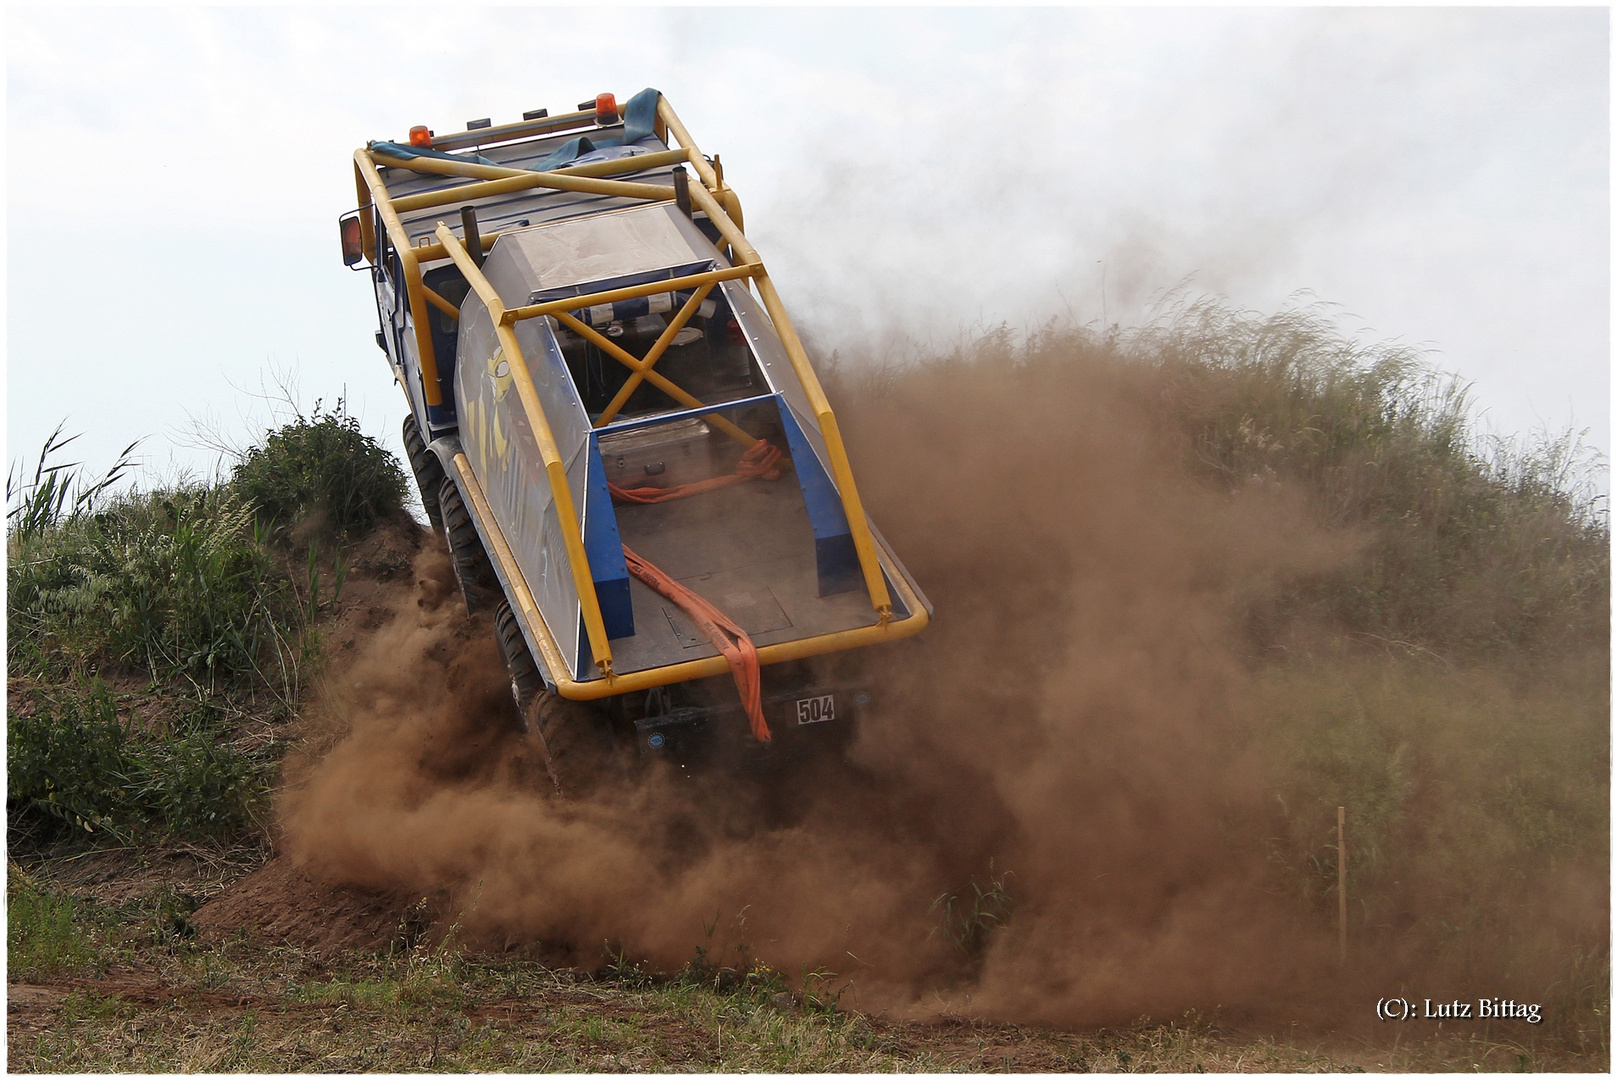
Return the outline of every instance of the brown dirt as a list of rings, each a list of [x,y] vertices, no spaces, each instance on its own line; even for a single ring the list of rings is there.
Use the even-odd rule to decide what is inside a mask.
[[[329,957],[342,951],[374,949],[419,936],[436,915],[433,900],[421,892],[364,888],[317,879],[278,851],[262,866],[219,891],[193,913],[190,921],[204,941],[218,942],[244,935],[266,945],[288,945]],[[328,673],[344,673],[354,651],[421,596],[437,606],[445,597],[442,580],[432,574],[434,556],[421,560],[422,548],[432,548],[434,535],[401,510],[376,528],[348,554],[350,562],[333,623],[325,635],[332,658]],[[335,736],[327,717],[315,716],[298,721],[289,737],[299,749],[291,756],[294,774],[299,761],[319,757]],[[424,578],[415,572],[418,561],[425,564]]]
[[[425,928],[433,904],[430,898],[409,893],[331,885],[310,877],[284,857],[276,857],[199,908],[190,919],[202,941],[221,942],[243,933],[265,944],[288,945],[329,957],[344,951],[378,949],[397,939],[407,944]]]

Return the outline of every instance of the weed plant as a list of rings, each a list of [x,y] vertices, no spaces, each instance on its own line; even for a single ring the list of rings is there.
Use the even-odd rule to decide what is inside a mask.
[[[933,933],[942,933],[960,953],[975,961],[979,961],[991,934],[1006,924],[1014,911],[1015,900],[1009,888],[1010,871],[998,874],[990,860],[986,887],[974,879],[963,889],[944,892],[934,899],[930,912],[938,922]]]
[[[81,967],[93,961],[95,950],[86,933],[76,904],[70,896],[41,887],[14,862],[8,862],[7,887],[7,918],[8,970],[13,978],[52,973]]]
[[[1529,676],[1494,665],[1452,669],[1433,661],[1358,655],[1272,666],[1261,672],[1251,720],[1254,746],[1270,757],[1281,832],[1271,842],[1270,859],[1320,925],[1334,922],[1337,899],[1335,807],[1348,808],[1347,885],[1350,948],[1355,957],[1391,959],[1462,996],[1507,996],[1543,1004],[1546,1018],[1541,1031],[1584,1053],[1605,1048],[1608,1014],[1609,714],[1604,666],[1589,655],[1540,665]]]
[[[1290,484],[1306,492],[1320,523],[1331,528],[1368,528],[1373,539],[1356,565],[1302,584],[1264,615],[1272,624],[1304,612],[1358,632],[1445,648],[1488,649],[1554,648],[1604,632],[1609,606],[1609,519],[1593,482],[1601,461],[1571,433],[1524,444],[1479,438],[1472,429],[1466,386],[1434,369],[1413,347],[1346,338],[1319,308],[1293,308],[1263,319],[1202,302],[1117,342],[1127,359],[1156,367],[1163,385],[1163,419],[1181,438],[1194,469],[1231,488],[1254,484]]]
[[[917,347],[901,358],[854,365],[835,356],[825,364],[827,389],[856,413],[912,381],[970,368],[1009,381],[1031,399],[1071,395],[1075,370],[1107,372],[1132,400],[1141,426],[1177,453],[1190,473],[1232,492],[1255,486],[1284,487],[1301,494],[1321,526],[1366,537],[1360,557],[1252,607],[1249,630],[1258,649],[1276,647],[1298,621],[1323,622],[1336,632],[1396,646],[1472,653],[1562,650],[1606,636],[1609,609],[1610,533],[1606,499],[1597,492],[1605,461],[1571,432],[1522,441],[1484,438],[1473,429],[1466,386],[1439,371],[1414,347],[1345,337],[1324,305],[1290,307],[1268,318],[1212,302],[1170,304],[1154,323],[1129,331],[1052,323],[1020,338],[1005,326],[992,328],[936,356]]]
[[[274,745],[247,753],[234,746],[224,718],[264,711],[260,696],[267,692],[273,715],[295,711],[305,668],[318,654],[323,562],[316,549],[317,537],[355,538],[380,515],[399,505],[403,473],[380,446],[360,433],[340,402],[335,411],[296,419],[246,455],[229,483],[182,483],[152,491],[114,490],[130,469],[130,447],[106,474],[93,480],[78,464],[53,461],[72,440],[56,432],[47,440],[28,483],[16,467],[8,484],[7,660],[14,687],[8,714],[8,812],[13,840],[48,841],[73,832],[112,835],[229,836],[253,825],[274,769]],[[136,721],[112,686],[141,676],[163,719]],[[308,559],[293,559],[286,548],[294,533],[308,533]],[[335,591],[341,591],[346,566],[340,548],[335,555]]]
[[[267,752],[243,753],[206,728],[154,734],[137,729],[118,716],[116,697],[108,685],[97,680],[87,686],[46,691],[35,696],[31,715],[7,714],[7,810],[13,836],[39,843],[79,830],[129,840],[141,832],[220,837],[239,832],[252,823],[266,799],[273,763]]]
[[[73,671],[144,670],[155,683],[181,678],[204,692],[253,682],[284,685],[299,644],[293,593],[253,528],[251,509],[227,488],[189,485],[156,492],[124,494],[92,512],[75,513],[33,534],[15,530],[8,538],[8,659],[13,671],[36,671],[64,679]]]
[[[259,523],[279,538],[297,534],[297,539],[334,541],[363,535],[377,522],[403,505],[406,488],[402,469],[392,455],[360,430],[357,419],[346,412],[345,402],[340,398],[334,410],[322,412],[318,399],[308,417],[299,412],[291,423],[267,434],[262,444],[248,451],[232,472],[231,485],[244,501],[254,507]]]

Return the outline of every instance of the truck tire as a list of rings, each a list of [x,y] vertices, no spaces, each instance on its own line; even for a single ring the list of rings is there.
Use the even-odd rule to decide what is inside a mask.
[[[476,528],[452,478],[445,476],[440,486],[438,502],[442,513],[445,536],[450,554],[452,568],[466,604],[468,614],[474,614],[485,609],[500,591],[493,569]]]
[[[441,534],[445,531],[440,504],[440,491],[445,475],[439,459],[427,447],[415,417],[408,414],[403,423],[403,444],[420,492],[422,503],[430,524],[435,531]]]
[[[555,792],[564,797],[579,796],[590,789],[615,768],[624,765],[622,748],[613,737],[602,716],[586,703],[571,701],[547,689],[508,601],[500,600],[494,619],[497,638],[511,681],[511,689],[520,728],[538,744]]]
[[[524,731],[528,729],[527,718],[528,706],[547,691],[542,677],[528,647],[509,602],[501,599],[495,614],[495,629],[502,656],[510,676],[512,694],[518,716],[517,725]]]

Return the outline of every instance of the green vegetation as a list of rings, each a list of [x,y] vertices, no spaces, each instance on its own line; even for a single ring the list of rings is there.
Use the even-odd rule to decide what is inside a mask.
[[[335,411],[294,420],[247,454],[228,483],[184,483],[153,491],[115,490],[131,468],[131,446],[105,475],[91,480],[78,465],[51,461],[70,441],[53,432],[28,483],[15,468],[8,486],[8,821],[13,842],[45,843],[79,831],[128,840],[137,833],[216,837],[241,834],[260,822],[280,748],[274,739],[244,738],[239,723],[250,716],[285,719],[296,709],[307,666],[318,657],[322,590],[321,536],[353,537],[401,502],[402,474],[383,449],[361,434],[340,403]],[[307,542],[307,558],[295,560],[289,549],[295,534]],[[340,549],[335,557],[335,589],[341,592],[344,570]]]
[[[69,970],[80,970],[93,963],[96,949],[82,924],[83,919],[73,899],[64,893],[41,888],[14,863],[8,863],[7,900],[8,969],[14,977],[38,976]]]
[[[1239,1036],[1215,1012],[1075,1033],[959,1019],[926,1025],[819,1006],[773,971],[715,982],[687,974],[655,978],[609,965],[595,975],[564,971],[518,956],[491,958],[400,938],[385,952],[336,959],[238,940],[205,947],[186,934],[183,911],[168,901],[131,904],[97,919],[50,888],[23,879],[13,868],[9,892],[14,910],[24,895],[58,913],[50,941],[36,916],[12,917],[12,977],[42,984],[13,988],[7,1048],[17,1071],[96,1072],[483,1071],[941,1072],[1034,1071],[1196,1072],[1497,1071],[1577,1067],[1581,1062],[1505,1039],[1458,1035],[1430,1037],[1395,1047],[1289,1045],[1270,1036]],[[136,973],[126,965],[137,953],[144,967]]]
[[[1543,1004],[1546,1020],[1537,1034],[1583,1050],[1604,1052],[1609,1044],[1608,846],[1609,716],[1605,665],[1586,655],[1577,661],[1552,661],[1530,673],[1371,656],[1296,663],[1264,669],[1252,708],[1253,744],[1270,758],[1281,829],[1270,842],[1269,858],[1304,909],[1329,926],[1337,904],[1335,810],[1347,806],[1349,927],[1353,953],[1372,959],[1400,954],[1427,985],[1442,984],[1473,996],[1510,996]]]
[[[293,421],[267,436],[263,444],[248,451],[233,471],[231,484],[240,497],[254,508],[259,522],[279,534],[296,533],[300,539],[340,539],[361,536],[380,520],[402,506],[405,493],[404,473],[392,455],[360,430],[357,419],[348,414],[341,399],[334,410],[323,413],[318,399],[307,418],[299,412]]]
[[[939,922],[934,932],[941,933],[962,953],[975,959],[979,958],[992,932],[1006,924],[1015,909],[1015,900],[1009,888],[1010,873],[996,874],[991,860],[988,872],[988,883],[986,887],[973,880],[964,889],[943,893],[934,900],[931,910]]]
[[[1265,318],[1208,301],[1175,306],[1145,328],[1105,331],[1053,323],[1021,339],[1002,325],[922,363],[829,364],[828,390],[859,409],[922,378],[977,374],[1007,381],[1030,400],[1094,388],[1078,375],[1094,372],[1191,474],[1233,492],[1249,486],[1282,486],[1303,495],[1320,526],[1368,536],[1362,556],[1336,571],[1303,581],[1253,612],[1250,628],[1257,646],[1273,644],[1299,618],[1328,620],[1338,633],[1440,649],[1553,651],[1605,640],[1609,607],[1610,533],[1606,501],[1595,486],[1605,462],[1572,433],[1522,442],[1481,438],[1472,427],[1466,387],[1438,371],[1413,347],[1345,337],[1325,307],[1292,307]]]
[[[1239,1068],[1300,1071],[1341,1070],[1342,1056],[1288,1047],[1268,1038],[1234,1039],[1213,1019],[1195,1015],[1118,1030],[1068,1033],[960,1021],[941,1028],[885,1020],[827,1006],[777,973],[761,968],[715,981],[698,965],[675,977],[653,977],[613,963],[595,975],[559,971],[523,957],[479,957],[400,936],[382,953],[330,959],[284,947],[266,948],[241,939],[207,947],[188,935],[184,907],[167,897],[97,914],[11,867],[8,876],[11,976],[37,986],[13,986],[7,1049],[12,1068],[24,1071],[623,1071],[682,1069],[730,1072],[1204,1070]],[[1462,1060],[1487,1065],[1497,1045],[1468,1047]]]
[[[1004,363],[1034,385],[1063,365],[1088,364],[1111,370],[1189,473],[1234,494],[1253,486],[1300,495],[1320,531],[1358,538],[1358,554],[1248,603],[1246,628],[1256,687],[1243,717],[1253,749],[1268,762],[1281,828],[1269,854],[1284,884],[1326,924],[1336,915],[1335,807],[1348,807],[1350,936],[1363,955],[1407,955],[1410,968],[1486,995],[1514,993],[1546,1003],[1545,1035],[1603,1053],[1609,1044],[1608,937],[1610,526],[1597,479],[1605,462],[1569,433],[1522,443],[1480,437],[1473,429],[1466,389],[1407,346],[1346,338],[1323,308],[1293,308],[1264,319],[1212,303],[1194,303],[1136,331],[1101,335],[1084,328],[1047,328],[1015,349],[1001,334],[977,362]]]
[[[1346,339],[1319,310],[1291,309],[1261,320],[1210,304],[1196,304],[1166,323],[1123,338],[1117,346],[1128,359],[1156,367],[1165,384],[1164,418],[1182,437],[1194,468],[1230,487],[1267,482],[1295,483],[1305,490],[1321,524],[1336,528],[1369,527],[1375,538],[1356,566],[1300,585],[1268,617],[1275,621],[1304,612],[1333,619],[1342,629],[1445,648],[1552,649],[1604,636],[1609,605],[1609,519],[1593,485],[1597,462],[1571,434],[1526,446],[1478,440],[1471,426],[1465,388],[1432,368],[1413,348]]]
[[[81,509],[32,532],[14,530],[9,537],[8,660],[12,674],[31,671],[59,680],[79,671],[142,670],[152,681],[186,680],[203,693],[256,682],[285,689],[300,650],[297,604],[287,576],[254,530],[251,510],[230,488],[189,485],[158,492],[122,494],[94,510]]]
[[[1344,337],[1324,308],[1291,309],[1266,318],[1200,302],[1178,307],[1143,329],[1110,332],[1053,324],[1020,339],[1001,326],[922,363],[835,364],[828,384],[855,433],[861,413],[921,411],[924,426],[962,403],[964,385],[990,423],[1016,401],[1019,417],[1052,400],[1108,418],[1099,440],[1130,456],[1129,480],[1161,481],[1160,499],[1172,501],[1182,476],[1238,505],[1254,491],[1336,546],[1320,566],[1233,598],[1239,631],[1228,639],[1250,678],[1231,699],[1230,731],[1260,768],[1272,818],[1226,822],[1231,845],[1262,844],[1275,891],[1295,898],[1297,918],[1328,932],[1336,921],[1336,807],[1347,807],[1348,925],[1352,952],[1433,984],[1545,1003],[1546,1020],[1534,1037],[1598,1056],[1609,1049],[1610,526],[1598,481],[1605,463],[1570,434],[1518,442],[1477,435],[1464,389],[1411,348]],[[956,938],[979,925],[970,887],[945,897],[938,911]],[[1030,442],[1005,431],[998,459],[1051,477],[1052,461],[1026,454]]]
[[[13,835],[47,837],[78,829],[129,840],[131,830],[149,826],[171,835],[216,836],[235,834],[251,824],[267,799],[269,777],[274,767],[273,743],[250,754],[221,741],[213,727],[192,719],[162,738],[131,731],[118,715],[118,700],[110,686],[97,680],[86,687],[39,689],[32,694],[30,714],[8,713],[8,807],[13,817]]]

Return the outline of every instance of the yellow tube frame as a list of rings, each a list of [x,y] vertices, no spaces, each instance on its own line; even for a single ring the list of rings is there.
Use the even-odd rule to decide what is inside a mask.
[[[612,677],[611,653],[563,461],[512,327],[501,318],[505,308],[496,291],[446,224],[439,223],[435,233],[478,296],[487,307],[508,362],[519,399],[534,434],[557,509],[563,539],[582,610],[594,662],[604,676]]]
[[[818,422],[868,592],[879,621],[873,626],[759,648],[760,661],[770,664],[920,632],[928,622],[924,608],[899,573],[892,577],[911,616],[893,623],[892,600],[834,414],[759,255],[742,230],[740,200],[695,143],[667,100],[659,97],[656,122],[660,138],[672,135],[680,149],[541,173],[432,158],[395,159],[361,148],[354,153],[357,192],[363,210],[375,203],[402,266],[428,405],[442,405],[426,307],[452,308],[422,283],[420,264],[447,258],[455,262],[489,310],[503,349],[516,362],[523,358],[512,327],[519,320],[552,315],[593,339],[590,329],[570,314],[582,308],[659,293],[707,287],[724,280],[752,278]],[[453,232],[440,221],[434,232],[438,242],[413,245],[398,213],[542,187],[656,202],[674,199],[672,187],[611,180],[607,176],[681,162],[691,164],[702,182],[688,187],[694,205],[706,214],[732,252],[733,267],[583,296],[507,309]],[[728,668],[722,656],[617,676],[612,672],[610,651],[563,465],[525,362],[511,364],[520,400],[537,439],[558,511],[592,654],[604,678],[580,682],[567,678],[558,683],[562,696],[584,700],[721,673]],[[512,590],[537,635],[551,673],[572,672],[543,621],[464,457],[455,462],[504,566],[513,571]],[[376,166],[380,163],[421,173],[463,177],[474,182],[392,200]],[[361,213],[362,241],[373,266],[380,255],[370,215]],[[510,125],[510,132],[479,133],[481,143],[531,136],[530,125]],[[660,375],[638,361],[627,366],[667,392]],[[584,125],[593,114],[580,113],[561,120]],[[502,234],[481,236],[486,251]],[[568,126],[552,121],[549,132]]]
[[[709,282],[693,292],[646,353],[631,369],[631,375],[595,421],[594,427],[601,428],[610,423],[645,379],[647,373],[664,354],[675,338],[700,307],[715,285]]]
[[[690,394],[650,367],[568,312],[561,312],[556,316],[564,325],[597,346],[601,350],[619,361],[687,408],[701,408],[708,404]],[[715,411],[702,417],[750,450],[758,440]]]
[[[602,304],[607,304],[667,292],[694,289],[710,282],[714,283],[752,276],[759,269],[754,266],[735,266],[605,291],[580,297],[573,297],[507,309],[504,317],[506,323],[535,318]]]
[[[417,252],[410,246],[408,235],[388,195],[375,164],[365,149],[359,149],[354,156],[356,170],[367,186],[400,259],[422,374],[423,389],[428,405],[442,405],[435,352],[425,311],[426,301]],[[369,200],[362,202],[361,211],[369,204]],[[362,224],[367,215],[361,213]]]
[[[542,173],[425,158],[404,160],[373,154],[378,163],[427,174],[475,178],[478,182],[394,199],[395,209],[405,212],[485,197],[542,187],[653,200],[673,199],[672,189],[662,185],[641,184],[601,179],[618,173],[638,171],[688,160],[687,152],[680,150],[643,155]]]

